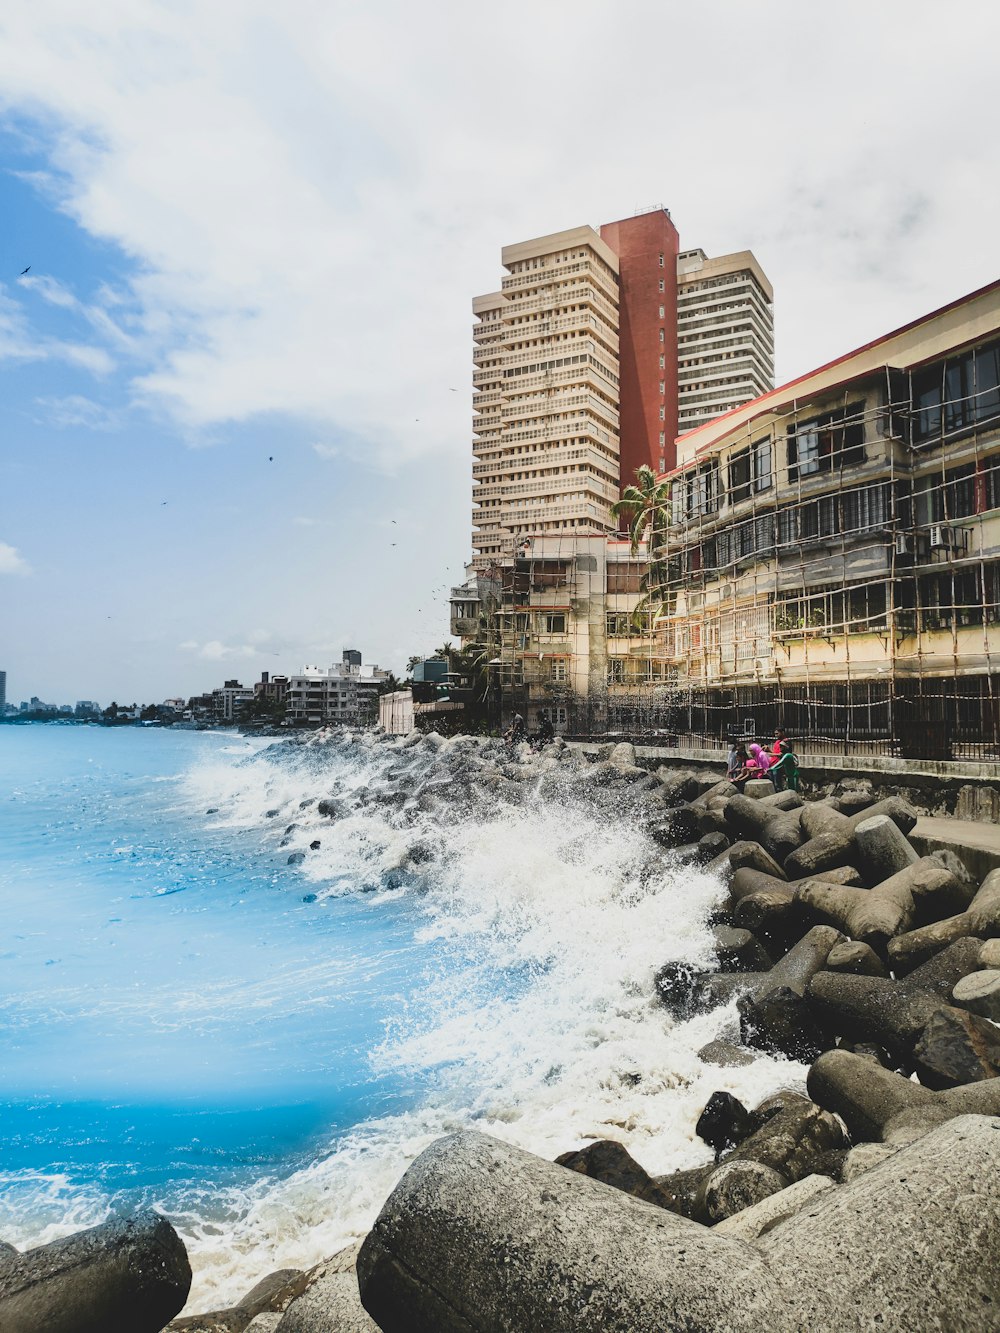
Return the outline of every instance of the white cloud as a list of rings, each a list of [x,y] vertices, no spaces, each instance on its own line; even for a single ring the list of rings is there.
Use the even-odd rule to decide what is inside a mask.
[[[37,419],[64,429],[83,429],[103,431],[116,430],[120,425],[120,415],[115,411],[82,395],[73,394],[60,397],[38,398],[34,400],[40,414]]]
[[[336,446],[316,442],[311,446],[317,456],[324,460],[331,461],[341,456],[341,450]]]
[[[20,554],[16,548],[4,542],[0,542],[0,574],[16,574],[25,575],[31,572],[30,567]]]
[[[194,653],[199,657],[207,660],[216,661],[231,659],[243,659],[252,658],[258,655],[258,648],[251,643],[237,644],[226,644],[217,639],[201,642],[194,640],[188,640],[178,645],[180,650]]]

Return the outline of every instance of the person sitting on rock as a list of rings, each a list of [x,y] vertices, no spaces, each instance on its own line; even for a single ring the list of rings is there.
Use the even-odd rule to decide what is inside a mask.
[[[526,728],[523,716],[517,712],[513,718],[511,723],[504,735],[504,740],[513,747],[522,741],[526,739]]]
[[[783,790],[798,791],[800,782],[798,760],[793,751],[791,742],[785,739],[782,743],[782,751],[780,757],[772,766],[769,776],[773,776],[777,790]]]
[[[730,752],[727,767],[727,778],[742,792],[746,782],[751,775],[749,769],[749,758],[746,747],[743,743],[735,743]]]
[[[747,766],[752,778],[761,778],[766,776],[771,766],[771,761],[761,746],[756,743],[751,743],[749,747],[750,755]]]
[[[555,739],[555,734],[553,725],[551,721],[548,717],[543,717],[536,735],[533,741],[533,748],[538,751]]]

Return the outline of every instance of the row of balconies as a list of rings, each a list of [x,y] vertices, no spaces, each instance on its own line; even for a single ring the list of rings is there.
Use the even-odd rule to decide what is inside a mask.
[[[557,288],[563,284],[567,277],[587,276],[606,291],[612,300],[618,301],[618,283],[597,261],[587,259],[549,265],[535,269],[504,275],[501,281],[501,289],[504,293],[540,286]]]
[[[577,283],[560,289],[554,294],[527,298],[514,304],[511,313],[522,315],[544,310],[549,312],[556,306],[587,303],[602,314],[614,330],[618,331],[619,317],[617,308],[606,300],[594,287],[581,283]]]

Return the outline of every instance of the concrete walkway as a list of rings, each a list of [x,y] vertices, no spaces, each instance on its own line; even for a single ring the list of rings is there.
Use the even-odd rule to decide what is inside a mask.
[[[953,851],[974,877],[981,881],[992,870],[1000,866],[1000,825],[921,816],[909,838],[922,855],[941,849]]]

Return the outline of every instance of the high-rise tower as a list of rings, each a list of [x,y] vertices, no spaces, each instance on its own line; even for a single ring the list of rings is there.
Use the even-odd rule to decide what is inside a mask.
[[[773,384],[773,333],[770,285],[750,251],[710,261],[700,249],[681,252],[678,234],[666,209],[659,208],[594,229],[586,225],[503,248],[501,290],[474,299],[473,563],[481,571],[505,557],[532,535],[615,531],[611,506],[642,464],[660,473],[674,468],[676,435],[766,391]]]

